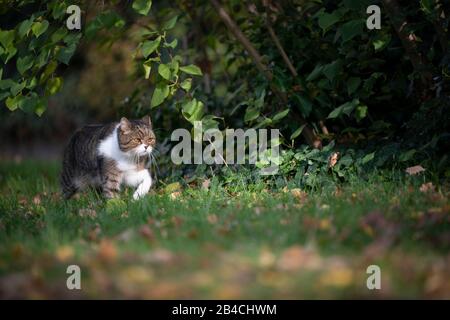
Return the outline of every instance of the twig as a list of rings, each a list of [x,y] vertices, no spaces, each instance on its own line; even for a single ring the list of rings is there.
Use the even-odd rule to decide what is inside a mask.
[[[268,81],[272,90],[280,99],[282,103],[287,104],[288,100],[285,94],[281,92],[272,84],[273,74],[262,61],[262,58],[255,48],[222,6],[217,0],[209,0],[225,24],[247,51],[251,57],[257,68],[265,77]],[[300,115],[295,115],[296,119],[301,125],[305,124],[302,134],[309,145],[315,148],[321,148],[322,144],[321,141],[304,119]]]

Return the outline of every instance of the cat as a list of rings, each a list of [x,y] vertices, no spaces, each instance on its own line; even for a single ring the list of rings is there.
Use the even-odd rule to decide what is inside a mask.
[[[156,138],[152,128],[152,123],[149,115],[137,120],[129,120],[123,116],[119,122],[103,125],[88,125],[76,131],[70,140],[64,151],[63,164],[61,175],[61,183],[62,193],[65,199],[69,199],[76,193],[87,187],[94,187],[100,190],[105,198],[110,199],[118,196],[121,185],[137,187],[132,198],[136,200],[147,194],[153,183],[149,168],[150,162],[156,143]]]

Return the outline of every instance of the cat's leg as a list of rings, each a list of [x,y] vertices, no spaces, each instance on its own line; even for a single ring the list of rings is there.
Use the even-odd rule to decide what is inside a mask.
[[[101,182],[102,192],[105,198],[109,198],[108,199],[116,197],[119,192],[122,178],[122,173],[116,166],[115,161],[111,160],[105,159],[102,164],[101,171]]]
[[[61,174],[60,181],[62,192],[63,197],[67,200],[71,198],[78,190],[79,189],[75,181],[73,174],[69,168],[63,167],[63,170]]]
[[[146,170],[146,169],[139,172],[140,178],[142,178],[141,182],[138,186],[136,190],[133,195],[133,199],[137,200],[138,199],[144,197],[149,191],[152,185],[152,179],[149,170]]]

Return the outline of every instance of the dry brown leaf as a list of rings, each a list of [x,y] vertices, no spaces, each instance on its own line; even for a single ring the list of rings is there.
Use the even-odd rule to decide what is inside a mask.
[[[432,182],[427,182],[429,183],[425,183],[421,185],[420,190],[421,192],[425,193],[429,192],[433,192],[435,191],[435,187]]]
[[[173,216],[171,217],[171,221],[175,226],[176,227],[180,227],[184,221],[182,217],[177,216]]]
[[[295,198],[301,202],[304,202],[306,199],[308,195],[307,193],[303,191],[299,188],[293,188],[295,189],[291,189],[290,192]]]
[[[72,247],[67,245],[59,247],[56,251],[56,256],[58,260],[62,262],[66,262],[71,259],[74,255],[74,251]]]
[[[350,285],[353,279],[353,274],[352,270],[346,267],[340,267],[338,268],[332,268],[327,272],[321,276],[319,281],[321,285],[325,286],[344,287]]]
[[[105,261],[106,262],[111,262],[117,259],[117,249],[113,242],[111,240],[103,239],[100,243],[98,251],[100,259]]]
[[[202,183],[202,188],[207,189],[209,189],[210,183],[211,182],[210,179],[205,179]]]
[[[179,191],[174,191],[176,192],[172,192],[170,195],[170,198],[173,200],[177,198],[181,195],[181,192]]]
[[[213,214],[209,215],[208,215],[207,219],[210,224],[216,224],[218,222],[218,218],[217,215]]]
[[[416,175],[420,173],[425,171],[425,169],[420,165],[415,165],[417,166],[408,167],[405,171],[407,174],[412,175]]]
[[[153,230],[148,226],[150,225],[144,225],[140,227],[139,230],[140,235],[147,239],[147,240],[152,241],[153,241],[155,237],[154,234]]]
[[[26,197],[20,197],[19,201],[17,202],[21,205],[24,206],[28,204],[28,201]]]
[[[331,168],[335,166],[339,158],[339,152],[335,152],[331,154],[328,160],[328,167]]]
[[[88,238],[90,241],[94,241],[98,240],[98,238],[101,233],[101,229],[99,225],[97,224],[96,223],[95,227],[90,230],[88,234]]]
[[[305,255],[305,251],[302,247],[298,246],[293,246],[283,251],[281,257],[277,264],[278,268],[284,271],[294,271],[302,267],[306,257]]]
[[[80,217],[85,217],[96,218],[97,216],[97,214],[95,210],[91,209],[79,209],[78,213]]]
[[[34,203],[32,204],[39,205],[41,202],[41,197],[39,194],[34,196],[32,202]]]

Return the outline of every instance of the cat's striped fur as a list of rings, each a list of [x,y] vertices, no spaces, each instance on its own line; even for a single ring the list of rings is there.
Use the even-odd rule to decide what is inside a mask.
[[[122,118],[120,122],[103,125],[90,125],[77,130],[70,140],[64,152],[63,165],[61,176],[62,193],[67,200],[78,191],[90,186],[100,189],[106,198],[115,197],[120,190],[122,184],[138,187],[133,195],[135,199],[145,196],[152,184],[152,179],[148,168],[151,153],[156,143],[156,138],[152,129],[151,118],[147,116],[139,120],[129,120]]]

